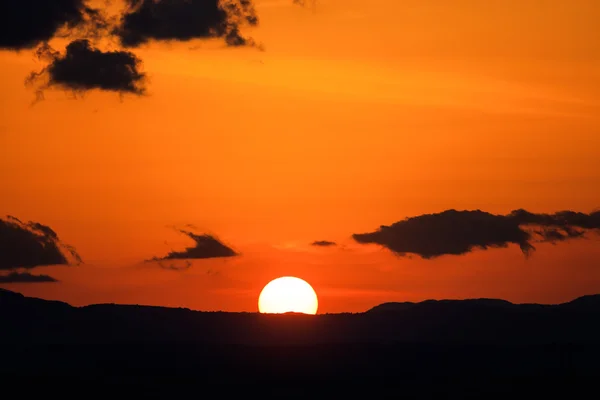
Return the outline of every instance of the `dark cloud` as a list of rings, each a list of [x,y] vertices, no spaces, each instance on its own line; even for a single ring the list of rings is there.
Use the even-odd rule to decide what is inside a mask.
[[[312,246],[323,247],[327,247],[336,246],[337,244],[337,243],[330,241],[322,240],[318,240],[320,241],[315,241],[311,243]]]
[[[18,272],[12,272],[6,275],[0,275],[0,284],[28,283],[48,283],[59,282],[54,278],[47,275],[35,275],[25,272],[22,273]]]
[[[42,71],[32,73],[27,81],[33,84],[38,84],[40,90],[52,87],[56,87],[77,92],[83,92],[94,89],[141,95],[146,91],[144,86],[146,78],[145,74],[140,72],[141,60],[132,53],[127,51],[102,51],[92,46],[88,39],[72,41],[66,48],[65,53],[61,54],[46,44],[37,49],[37,56],[50,62]]]
[[[101,12],[97,9],[89,7],[86,0],[1,0],[0,5],[0,49],[18,50],[32,48],[57,36],[67,36],[78,33],[86,35],[90,33],[97,33],[107,27],[106,23]]]
[[[213,38],[223,38],[229,45],[236,46],[251,44],[249,40],[241,36],[240,28],[245,25],[258,25],[258,18],[252,0],[125,0],[128,8],[114,32],[124,47],[137,47],[152,40],[167,41],[186,41],[194,39]]]
[[[187,248],[182,252],[173,251],[161,258],[155,257],[147,261],[157,261],[164,269],[180,270],[189,268],[189,265],[182,267],[164,264],[163,262],[167,260],[182,260],[199,259],[220,258],[233,257],[239,255],[234,250],[224,244],[213,236],[208,234],[198,235],[185,230],[179,230],[179,232],[189,237],[195,242],[195,246]]]
[[[496,215],[481,211],[464,211],[448,210],[441,213],[423,215],[405,219],[388,226],[382,226],[374,232],[353,235],[354,240],[363,244],[379,244],[397,254],[416,254],[426,259],[444,255],[458,255],[467,253],[477,248],[482,249],[507,246],[516,243],[526,255],[535,250],[533,242],[556,242],[583,237],[586,231],[600,229],[600,211],[589,214],[570,211],[563,211],[552,214],[537,214],[522,210],[516,210],[507,215]]]
[[[28,0],[10,1],[0,1],[0,49],[16,50],[37,48],[36,55],[48,64],[41,71],[31,73],[25,82],[36,89],[36,102],[44,99],[44,89],[55,87],[71,91],[76,95],[94,89],[140,95],[145,93],[146,75],[140,71],[142,61],[131,52],[122,50],[106,51],[93,46],[90,40],[116,38],[124,48],[137,47],[152,40],[165,41],[185,41],[195,39],[221,38],[229,46],[254,46],[263,49],[251,39],[243,36],[240,30],[245,26],[258,25],[258,18],[252,0],[124,0],[126,9],[118,15],[109,16],[109,8],[92,8],[87,0]],[[71,40],[64,52],[58,52],[49,45],[49,41],[57,36]]]
[[[5,219],[0,219],[0,270],[11,270],[19,268],[31,269],[39,266],[60,265],[71,265],[71,260],[81,264],[81,259],[74,248],[61,242],[56,233],[49,227],[36,222],[29,222],[25,223],[14,217],[9,216]]]

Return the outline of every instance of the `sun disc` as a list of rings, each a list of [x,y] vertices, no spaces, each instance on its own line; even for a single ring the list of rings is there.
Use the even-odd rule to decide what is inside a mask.
[[[314,315],[317,313],[318,305],[318,301],[316,293],[312,287],[306,281],[295,277],[288,276],[275,279],[268,283],[261,292],[258,301],[259,313],[279,313],[294,312]]]

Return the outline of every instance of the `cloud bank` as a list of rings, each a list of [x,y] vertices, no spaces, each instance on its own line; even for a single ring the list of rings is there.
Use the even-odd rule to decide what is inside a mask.
[[[241,34],[241,29],[258,25],[258,17],[252,0],[125,0],[125,8],[119,16],[109,18],[107,9],[91,7],[89,0],[5,0],[0,3],[0,50],[17,51],[36,48],[37,57],[48,63],[41,71],[31,73],[26,82],[35,86],[38,100],[43,99],[43,89],[58,88],[80,93],[90,90],[98,90],[139,95],[145,93],[146,74],[140,72],[141,60],[127,49],[139,47],[152,41],[174,41],[183,42],[195,39],[221,39],[229,46],[253,46],[257,43]],[[99,39],[116,39],[123,48],[109,51],[96,47],[90,42],[99,43]],[[62,54],[50,47],[49,41],[59,37],[71,40]]]
[[[563,211],[552,214],[535,214],[522,209],[513,211],[506,215],[496,215],[478,210],[472,211],[449,210],[435,214],[427,214],[404,219],[389,226],[382,226],[374,232],[354,234],[353,239],[360,244],[378,244],[399,255],[412,254],[428,259],[444,255],[462,255],[477,249],[500,248],[513,244],[517,244],[525,255],[531,254],[535,249],[533,242],[549,242],[554,243],[570,239],[582,238],[587,231],[600,229],[600,211],[589,214],[571,211]]]

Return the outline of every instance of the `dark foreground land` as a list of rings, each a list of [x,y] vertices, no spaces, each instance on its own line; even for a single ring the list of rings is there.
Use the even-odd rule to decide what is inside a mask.
[[[442,397],[505,397],[528,398],[561,394],[570,398],[598,397],[600,377],[600,296],[588,296],[560,305],[517,305],[498,300],[434,301],[419,303],[384,304],[365,313],[311,316],[297,315],[263,315],[252,313],[209,313],[156,307],[99,305],[77,308],[64,303],[30,298],[0,289],[0,384],[5,388],[15,386],[21,395],[30,392],[50,393],[54,390],[84,394],[132,390],[131,395],[179,398],[183,396],[220,397],[233,393],[287,398],[353,395],[402,398],[435,395]]]

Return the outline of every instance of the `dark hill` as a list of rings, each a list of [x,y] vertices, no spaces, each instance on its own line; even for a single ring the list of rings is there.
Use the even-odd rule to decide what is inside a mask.
[[[308,316],[295,314],[269,315],[250,313],[200,312],[187,309],[108,304],[74,308],[66,303],[30,298],[0,288],[0,341],[3,345],[0,376],[17,378],[27,376],[59,376],[88,380],[93,378],[120,379],[140,377],[147,386],[158,377],[193,377],[194,382],[222,382],[255,383],[267,378],[281,383],[298,384],[305,382],[402,382],[404,387],[437,388],[425,382],[485,382],[484,378],[498,381],[489,387],[521,377],[543,377],[545,382],[558,382],[562,378],[600,376],[600,296],[585,296],[564,304],[551,305],[517,304],[493,299],[428,301],[417,303],[385,303],[363,313]]]
[[[470,344],[548,344],[560,342],[579,343],[600,343],[600,295],[582,297],[567,303],[554,305],[518,304],[492,299],[426,301],[418,303],[384,303],[364,313],[308,316],[300,314],[266,315],[255,313],[200,312],[187,309],[129,305],[100,304],[83,307],[72,307],[66,303],[30,298],[5,290],[0,290],[0,314],[5,328],[0,333],[0,339],[31,343],[73,343],[135,341],[139,342],[172,341],[250,345],[311,345],[315,344],[412,342]]]

